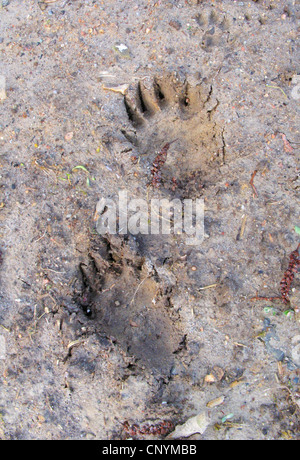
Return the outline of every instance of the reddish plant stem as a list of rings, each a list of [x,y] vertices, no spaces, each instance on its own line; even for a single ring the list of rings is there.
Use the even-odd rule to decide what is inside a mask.
[[[124,421],[126,422],[122,423],[125,431],[131,436],[144,435],[165,436],[169,434],[170,432],[174,430],[174,425],[172,422],[168,421],[164,421],[157,423],[159,424],[151,425],[146,425],[140,426],[136,424],[131,425],[130,426],[128,421]]]
[[[286,272],[285,273],[280,285],[281,287],[281,294],[283,302],[287,304],[290,303],[289,294],[291,287],[292,283],[300,265],[300,253],[299,255],[300,244],[299,244],[296,250],[290,255],[290,259],[289,266]]]
[[[151,185],[154,187],[159,188],[161,184],[162,180],[162,174],[161,170],[165,163],[167,159],[167,157],[168,151],[172,143],[176,142],[178,140],[177,139],[169,143],[166,143],[162,150],[160,152],[156,157],[152,166],[151,172],[152,178],[152,180]]]
[[[299,254],[300,247],[300,243],[296,250],[291,253],[290,257],[289,266],[285,273],[283,278],[280,284],[281,290],[281,296],[275,297],[267,297],[257,296],[252,298],[251,301],[256,301],[260,300],[269,301],[280,300],[289,305],[290,301],[289,295],[294,278],[296,273],[297,273],[300,266],[300,252]]]

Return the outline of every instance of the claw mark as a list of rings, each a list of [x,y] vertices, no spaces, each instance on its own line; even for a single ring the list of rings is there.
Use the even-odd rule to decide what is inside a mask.
[[[128,116],[128,117],[135,126],[139,126],[143,125],[144,121],[142,117],[142,116],[139,115],[138,111],[133,105],[127,96],[125,96],[124,101],[125,106]]]

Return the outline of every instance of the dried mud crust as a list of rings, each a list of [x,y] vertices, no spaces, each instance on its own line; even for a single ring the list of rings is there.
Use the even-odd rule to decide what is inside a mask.
[[[91,321],[98,333],[105,334],[118,344],[126,354],[134,358],[136,365],[167,377],[174,362],[174,354],[179,350],[183,337],[179,324],[179,317],[174,313],[171,303],[171,296],[172,286],[168,282],[163,282],[149,260],[139,256],[134,245],[117,236],[96,238],[91,244],[87,262],[80,264],[80,276],[82,283],[82,289],[77,297],[77,301]]]
[[[220,102],[213,99],[213,85],[201,80],[193,84],[174,73],[155,77],[152,82],[140,81],[135,89],[124,97],[125,106],[131,125],[124,127],[122,131],[127,140],[134,145],[141,160],[153,164],[156,156],[167,143],[171,143],[162,173],[162,183],[164,187],[173,190],[177,187],[177,194],[182,195],[186,198],[191,198],[191,193],[199,195],[204,184],[215,181],[219,168],[225,161],[225,151],[223,139],[223,129],[214,120],[214,113]],[[194,183],[193,193],[190,186]],[[176,186],[170,187],[174,182]]]

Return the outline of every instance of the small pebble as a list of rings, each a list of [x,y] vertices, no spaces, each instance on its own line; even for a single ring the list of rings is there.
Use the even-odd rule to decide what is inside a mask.
[[[44,11],[46,10],[48,5],[45,3],[41,1],[42,2],[38,2],[38,5],[41,10]]]
[[[179,31],[182,27],[181,23],[177,20],[171,20],[169,23],[169,25],[175,29],[175,30]]]
[[[113,48],[122,58],[129,59],[131,56],[130,51],[127,45],[123,43],[116,43]]]
[[[5,100],[6,98],[6,81],[5,77],[0,75],[0,101]]]

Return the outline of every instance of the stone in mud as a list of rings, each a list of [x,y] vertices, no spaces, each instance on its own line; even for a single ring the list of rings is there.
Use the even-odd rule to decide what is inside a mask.
[[[125,59],[129,59],[131,58],[131,54],[129,49],[127,45],[123,43],[116,43],[113,48],[116,53],[121,57]]]
[[[7,96],[6,95],[6,81],[5,77],[0,75],[0,101],[1,101],[5,100]]]

